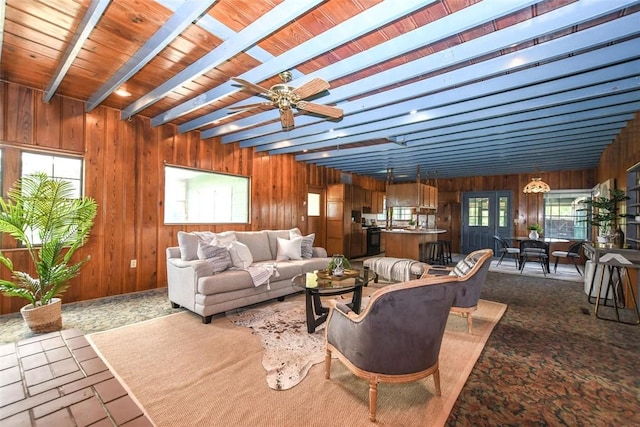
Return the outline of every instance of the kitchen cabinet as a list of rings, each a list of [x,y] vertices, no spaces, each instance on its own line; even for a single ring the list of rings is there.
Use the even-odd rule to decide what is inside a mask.
[[[385,192],[373,191],[371,194],[371,213],[380,214],[384,213],[384,206]]]
[[[351,185],[347,184],[334,184],[327,187],[326,218],[326,223],[327,237],[326,248],[329,256],[336,254],[341,254],[350,259],[351,243],[350,239],[351,233],[352,217],[351,212],[352,196]]]
[[[417,183],[404,183],[400,184],[392,184],[387,186],[386,197],[388,207],[417,207],[433,209],[437,209],[437,188],[425,184]]]
[[[640,162],[627,170],[627,190],[626,194],[629,198],[627,201],[627,214],[634,216],[627,219],[626,236],[626,242],[630,249],[640,249],[640,221],[637,220],[640,219]]]

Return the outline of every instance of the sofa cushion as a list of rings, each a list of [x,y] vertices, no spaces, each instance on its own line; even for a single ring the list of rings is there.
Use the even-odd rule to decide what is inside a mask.
[[[254,262],[267,261],[275,259],[270,250],[267,233],[263,231],[257,231],[253,232],[237,232],[236,235],[237,239],[248,247],[251,252]]]
[[[180,256],[182,260],[186,261],[190,261],[198,259],[197,251],[198,245],[199,240],[197,236],[192,233],[182,231],[178,231],[177,235],[180,252]]]
[[[308,259],[313,257],[313,245],[315,238],[315,233],[310,234],[306,236],[302,236],[298,228],[290,230],[289,240],[297,237],[302,237],[301,250],[301,255],[303,259]]]
[[[301,249],[302,237],[297,237],[290,240],[277,237],[277,254],[276,261],[280,261],[287,260],[291,259],[296,260],[302,259],[301,253]]]
[[[229,251],[233,265],[238,268],[247,269],[253,262],[253,258],[248,246],[239,241],[233,241],[229,247]]]
[[[202,294],[209,295],[246,289],[256,289],[250,274],[245,270],[232,268],[226,270],[222,273],[214,274],[210,276],[202,277],[198,280],[198,293]]]
[[[279,281],[286,280],[290,281],[294,277],[299,274],[303,274],[303,265],[304,261],[300,260],[298,261],[286,261],[278,262],[276,265],[277,270],[279,275],[277,279]]]
[[[221,272],[232,266],[232,262],[228,247],[221,245],[213,245],[200,241],[198,245],[198,258],[201,260],[205,260],[211,264],[214,273]]]

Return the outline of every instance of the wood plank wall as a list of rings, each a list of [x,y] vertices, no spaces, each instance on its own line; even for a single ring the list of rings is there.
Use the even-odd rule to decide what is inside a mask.
[[[177,244],[176,233],[180,230],[205,230],[222,231],[231,228],[224,225],[208,226],[164,226],[163,221],[163,167],[165,163],[252,176],[252,224],[232,227],[238,230],[251,230],[299,227],[306,233],[306,224],[298,221],[305,211],[306,190],[308,186],[321,187],[340,182],[341,171],[296,162],[291,155],[271,156],[211,139],[201,140],[198,131],[180,135],[173,124],[152,128],[149,119],[137,116],[130,121],[121,121],[119,111],[102,106],[86,114],[83,101],[55,96],[49,104],[42,103],[42,91],[0,81],[0,143],[3,147],[3,169],[6,177],[18,177],[17,148],[54,150],[62,154],[83,156],[85,160],[85,193],[98,201],[99,211],[89,242],[77,255],[92,258],[64,296],[64,302],[84,300],[166,286],[165,247]],[[623,184],[625,169],[640,161],[640,119],[637,115],[605,151],[598,170],[546,172],[539,175],[554,188],[590,188],[597,183],[613,176]],[[517,233],[524,234],[527,223],[539,221],[542,216],[542,200],[521,193],[531,174],[438,179],[439,192],[509,190],[514,192],[516,213],[521,220]],[[353,175],[353,184],[372,190],[384,191],[384,182]],[[0,314],[15,312],[24,304],[21,300],[0,296]],[[7,249],[17,267],[27,264],[25,250]],[[455,249],[459,247],[459,229],[451,229]],[[3,184],[3,195],[15,180],[7,178]],[[14,245],[13,240],[4,236],[3,249]],[[451,214],[459,219],[460,209],[452,204]],[[129,268],[131,258],[137,260],[137,268]],[[0,277],[7,277],[7,270],[2,268]]]
[[[4,194],[19,175],[19,148],[52,150],[64,155],[84,156],[85,162],[85,194],[97,200],[99,212],[88,243],[78,253],[78,257],[90,255],[91,260],[63,297],[64,302],[85,300],[166,286],[165,248],[177,244],[177,230],[203,230],[224,231],[232,228],[225,225],[207,226],[164,226],[163,221],[164,163],[252,176],[252,205],[251,224],[232,227],[237,230],[282,229],[298,227],[305,233],[307,222],[301,222],[300,217],[306,214],[306,192],[308,186],[324,187],[328,184],[340,182],[341,173],[336,170],[296,162],[293,155],[274,157],[213,139],[202,140],[198,131],[179,135],[176,126],[170,125],[152,128],[148,118],[136,117],[129,121],[120,121],[120,111],[100,106],[88,114],[84,112],[84,102],[56,95],[49,104],[42,103],[42,91],[0,81],[0,143],[3,148]],[[28,262],[25,250],[15,249],[15,241],[6,235],[3,241],[4,252],[10,254],[17,269],[24,269]],[[17,312],[24,303],[21,299],[0,296],[0,314]],[[384,182],[354,175],[353,182],[371,190],[384,191]],[[137,259],[137,268],[130,268],[131,259]],[[9,274],[3,266],[0,277],[6,278]]]

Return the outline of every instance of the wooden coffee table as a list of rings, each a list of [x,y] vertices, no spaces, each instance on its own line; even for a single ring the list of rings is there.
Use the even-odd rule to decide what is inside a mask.
[[[354,312],[359,313],[361,307],[362,293],[362,287],[368,283],[368,269],[362,270],[347,270],[346,276],[340,278],[329,276],[321,272],[320,275],[316,272],[306,273],[295,276],[292,280],[292,285],[305,290],[306,306],[306,314],[307,328],[309,333],[315,332],[316,328],[327,320],[329,308],[323,306],[320,297],[325,296],[335,296],[353,292],[352,301],[348,305]]]

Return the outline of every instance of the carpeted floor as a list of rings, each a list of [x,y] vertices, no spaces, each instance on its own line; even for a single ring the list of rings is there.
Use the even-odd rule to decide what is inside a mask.
[[[593,315],[593,306],[587,302],[582,283],[512,274],[490,272],[480,298],[507,304],[508,309],[488,340],[484,350],[452,409],[447,426],[493,426],[497,425],[554,426],[623,426],[640,425],[640,377],[637,372],[640,352],[640,326],[631,326],[597,319]],[[127,296],[76,304],[62,304],[65,328],[75,327],[89,333],[180,311],[171,309],[166,298],[166,288]],[[30,336],[18,314],[0,316],[0,342],[11,342]]]

